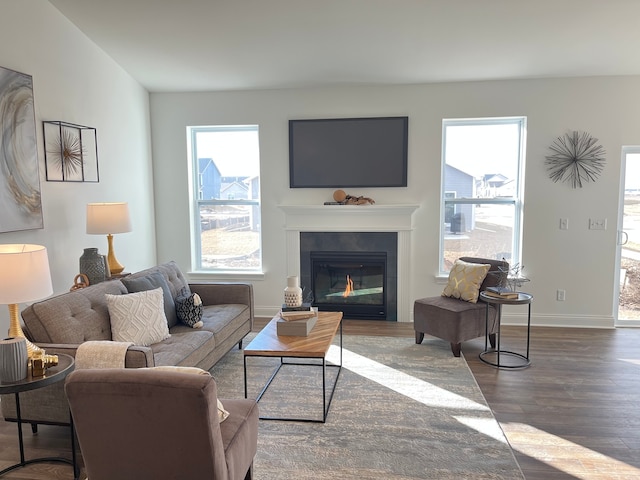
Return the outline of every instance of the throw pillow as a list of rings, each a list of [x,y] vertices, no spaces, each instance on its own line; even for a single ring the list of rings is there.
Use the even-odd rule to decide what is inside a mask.
[[[209,372],[198,367],[169,366],[158,366],[154,367],[147,367],[153,370],[168,371],[191,374],[207,375],[211,376]],[[217,399],[217,409],[218,413],[219,423],[223,422],[229,416],[229,412],[225,409],[220,399]]]
[[[482,264],[465,262],[458,259],[455,262],[450,272],[448,282],[443,291],[441,296],[456,298],[473,303],[477,303],[480,287],[488,272],[491,266],[490,264]]]
[[[164,309],[162,288],[129,294],[117,295],[105,294],[111,322],[112,340],[120,342],[131,342],[136,345],[147,346],[162,341],[170,336]]]
[[[201,328],[203,325],[202,319],[203,313],[203,305],[200,296],[196,293],[185,292],[177,296],[175,300],[176,311],[178,319],[183,323],[193,328]]]
[[[178,320],[176,314],[174,299],[171,293],[169,285],[162,273],[158,272],[155,272],[145,276],[134,278],[124,278],[121,280],[127,289],[129,293],[133,293],[155,289],[159,287],[162,288],[165,314],[168,323],[168,327],[170,328],[177,324]]]

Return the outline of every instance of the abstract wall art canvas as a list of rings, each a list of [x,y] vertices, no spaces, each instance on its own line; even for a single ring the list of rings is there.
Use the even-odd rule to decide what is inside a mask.
[[[43,221],[37,147],[32,76],[0,67],[0,233],[43,228]]]

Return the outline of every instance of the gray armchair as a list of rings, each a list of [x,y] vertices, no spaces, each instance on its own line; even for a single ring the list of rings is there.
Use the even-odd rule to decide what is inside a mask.
[[[455,357],[460,356],[462,342],[485,335],[486,310],[487,304],[481,301],[474,303],[448,297],[438,296],[419,299],[414,302],[414,326],[416,343],[420,344],[426,334],[448,341],[451,345],[451,349]],[[480,291],[490,286],[498,286],[504,277],[500,272],[508,272],[509,266],[507,261],[468,257],[461,257],[460,260],[471,263],[491,264],[490,269],[481,286]],[[497,309],[490,304],[488,323],[490,345],[495,348],[495,333],[498,329]]]
[[[224,421],[219,422],[215,380],[209,375],[199,375],[149,369],[84,369],[72,372],[67,378],[65,386],[88,478],[92,480],[124,480],[189,479],[248,480],[252,478],[252,463],[257,450],[258,422],[258,407],[254,399],[221,400],[229,415]]]

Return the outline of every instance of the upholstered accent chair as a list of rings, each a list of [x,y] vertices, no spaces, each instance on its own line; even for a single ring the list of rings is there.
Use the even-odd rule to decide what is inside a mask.
[[[252,463],[257,450],[258,422],[258,408],[255,400],[239,399],[221,399],[223,410],[229,413],[226,419],[220,420],[215,381],[211,376],[150,369],[83,369],[72,372],[67,378],[65,386],[88,479],[95,480],[132,479],[141,480],[174,479],[240,480],[252,478]]]
[[[446,296],[437,296],[418,299],[414,303],[414,321],[415,339],[417,344],[422,343],[425,334],[433,336],[450,342],[452,351],[455,357],[460,356],[462,342],[485,335],[486,310],[487,304],[481,301],[474,302]],[[478,291],[482,291],[490,286],[497,286],[505,279],[503,272],[509,272],[509,265],[507,261],[478,258],[474,257],[462,257],[458,260],[469,263],[490,265],[489,271],[480,286]],[[495,348],[496,332],[498,328],[498,312],[494,306],[490,304],[488,323],[490,345]]]

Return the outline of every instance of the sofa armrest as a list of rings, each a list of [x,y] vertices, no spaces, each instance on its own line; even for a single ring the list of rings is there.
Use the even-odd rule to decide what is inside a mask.
[[[149,347],[133,345],[128,348],[125,359],[125,368],[133,368],[150,367],[155,366],[152,349]],[[37,345],[45,350],[46,354],[66,354],[75,358],[78,346],[78,344],[64,344],[38,343]]]
[[[254,316],[253,285],[246,283],[220,282],[210,282],[208,283],[190,283],[189,286],[192,292],[198,294],[201,298],[204,305],[237,304],[246,305],[250,307],[251,320]]]

